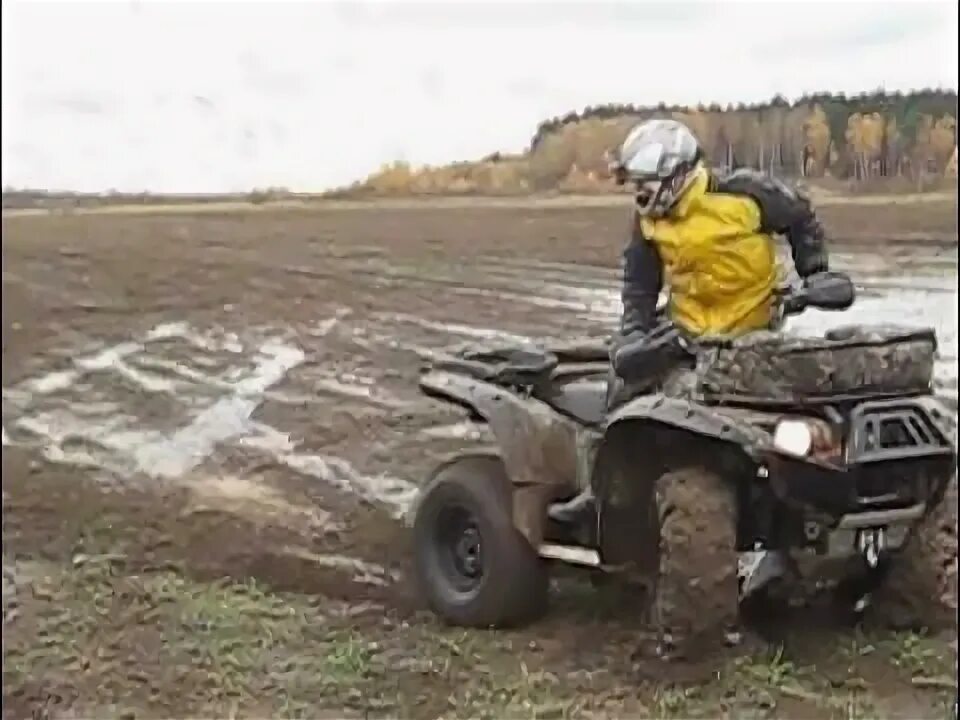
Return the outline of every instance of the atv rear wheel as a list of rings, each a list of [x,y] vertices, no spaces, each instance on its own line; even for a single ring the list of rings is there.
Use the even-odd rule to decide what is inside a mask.
[[[528,541],[512,524],[511,487],[501,462],[493,457],[470,456],[459,459],[441,469],[423,492],[414,523],[415,562],[418,581],[431,609],[447,622],[468,627],[502,627],[516,625],[533,619],[544,611],[546,604],[548,580],[544,564]]]
[[[706,652],[722,645],[730,639],[729,633],[738,627],[738,590],[736,538],[736,505],[732,489],[713,473],[697,467],[668,472],[659,479],[655,490],[660,528],[660,566],[652,608],[654,622],[660,638],[660,652],[671,657]]]

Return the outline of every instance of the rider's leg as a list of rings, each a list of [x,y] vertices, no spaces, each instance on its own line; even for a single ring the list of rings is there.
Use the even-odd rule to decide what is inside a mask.
[[[568,501],[552,504],[548,509],[548,517],[554,521],[565,525],[574,526],[589,522],[595,517],[596,509],[595,497],[591,485],[588,486],[577,495]],[[625,402],[629,395],[629,389],[625,387],[624,382],[611,368],[608,373],[606,407],[609,412]]]
[[[585,490],[568,501],[552,504],[548,510],[548,516],[551,520],[565,525],[578,526],[587,522],[595,516],[596,508],[595,499],[592,489],[588,486]]]

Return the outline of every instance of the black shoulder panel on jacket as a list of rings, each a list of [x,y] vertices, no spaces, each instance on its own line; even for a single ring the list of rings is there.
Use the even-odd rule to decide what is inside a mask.
[[[761,232],[782,234],[787,237],[798,273],[802,277],[829,269],[824,231],[812,208],[808,199],[804,194],[777,179],[752,169],[740,169],[724,176],[714,176],[708,189],[713,192],[748,196],[756,202],[761,212]]]

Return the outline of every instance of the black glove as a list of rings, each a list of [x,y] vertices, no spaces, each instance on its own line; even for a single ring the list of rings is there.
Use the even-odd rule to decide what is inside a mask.
[[[689,356],[688,344],[679,328],[671,321],[664,321],[647,332],[639,332],[627,336],[614,345],[611,355],[611,363],[617,375],[627,380],[654,376],[673,366],[678,359]]]

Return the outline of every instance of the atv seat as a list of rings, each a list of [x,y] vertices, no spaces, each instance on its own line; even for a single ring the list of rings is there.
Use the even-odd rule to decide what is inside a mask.
[[[432,364],[433,369],[467,375],[481,381],[509,387],[530,387],[539,385],[549,381],[551,374],[558,364],[558,359],[553,353],[535,348],[521,348],[511,347],[479,350],[464,350],[436,359]]]
[[[543,349],[534,347],[464,348],[436,359],[431,364],[431,369],[466,375],[480,381],[511,388],[525,388],[533,397],[548,404],[560,413],[581,424],[596,425],[602,423],[606,410],[609,357],[605,344],[584,342]]]
[[[593,377],[557,386],[549,386],[534,395],[559,412],[582,424],[592,426],[601,424],[605,416],[607,401],[607,382],[605,377]]]

